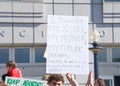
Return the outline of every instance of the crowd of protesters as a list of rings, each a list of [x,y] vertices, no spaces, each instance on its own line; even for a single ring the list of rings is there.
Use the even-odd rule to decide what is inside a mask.
[[[16,62],[14,61],[9,61],[6,63],[6,67],[7,71],[5,74],[3,74],[1,78],[3,80],[0,82],[0,86],[9,86],[5,84],[5,82],[6,76],[20,78],[22,78],[22,74],[21,71],[17,66]],[[46,78],[44,75],[43,80],[46,80],[46,86],[64,86],[64,78],[62,74],[50,74],[49,76],[48,74]],[[105,83],[103,79],[99,78],[94,81],[94,76],[91,70],[88,76],[88,79],[85,85],[86,86],[105,86]],[[77,82],[74,76],[75,75],[71,73],[67,73],[66,76],[66,77],[69,82],[71,86],[80,86],[78,82],[78,80]]]

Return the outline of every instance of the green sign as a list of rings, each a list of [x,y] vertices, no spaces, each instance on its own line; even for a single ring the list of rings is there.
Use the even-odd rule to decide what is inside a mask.
[[[6,77],[5,85],[6,84],[10,86],[46,86],[46,82],[41,80],[35,80],[31,79],[19,78],[10,77]]]

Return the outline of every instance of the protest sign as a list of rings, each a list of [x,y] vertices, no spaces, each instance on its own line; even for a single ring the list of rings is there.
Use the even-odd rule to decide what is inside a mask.
[[[6,77],[5,84],[7,84],[9,86],[46,86],[46,82],[41,80],[35,80],[31,79],[19,78],[10,77]]]
[[[49,15],[48,18],[47,39],[47,68],[46,66],[47,73],[58,73],[67,74],[65,73],[70,72],[76,74],[88,74],[89,68],[89,66],[88,61],[89,63],[88,54],[88,17],[84,16],[65,16],[53,15]]]

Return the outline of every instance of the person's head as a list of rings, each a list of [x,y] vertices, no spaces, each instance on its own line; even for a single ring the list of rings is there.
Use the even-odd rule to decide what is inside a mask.
[[[16,68],[17,66],[15,61],[9,61],[6,63],[6,67],[8,71],[12,69],[12,68]]]
[[[99,78],[95,80],[95,82],[94,86],[105,86],[105,83],[103,79]]]
[[[60,74],[51,74],[48,78],[48,80],[47,81],[49,86],[63,86],[64,82],[64,77]]]

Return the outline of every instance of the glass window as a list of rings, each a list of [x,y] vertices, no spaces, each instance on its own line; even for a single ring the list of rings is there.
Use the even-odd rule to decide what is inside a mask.
[[[101,62],[107,62],[107,48],[103,48],[101,52],[98,53],[98,61]]]
[[[112,86],[112,80],[110,79],[104,79],[105,83],[106,86]]]
[[[0,49],[0,63],[7,63],[5,62],[9,61],[9,49]]]
[[[100,78],[104,79],[105,83],[105,86],[114,86],[114,80],[113,76],[100,76]]]
[[[30,57],[30,55],[29,57],[30,53],[29,48],[15,48],[15,61],[18,63],[29,63]]]
[[[120,48],[112,48],[112,62],[120,62]]]
[[[41,47],[42,48],[35,48],[35,62],[38,63],[45,63],[46,62],[46,58],[44,56],[45,48]]]

